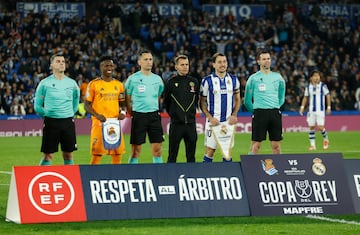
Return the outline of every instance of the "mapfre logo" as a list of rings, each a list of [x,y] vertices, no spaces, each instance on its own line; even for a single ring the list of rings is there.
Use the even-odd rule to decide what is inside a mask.
[[[75,199],[75,195],[74,188],[70,181],[67,178],[60,174],[55,172],[44,172],[35,176],[30,182],[28,190],[28,195],[31,202],[34,207],[39,211],[45,214],[50,215],[58,215],[62,214],[66,212],[71,208],[73,204]]]

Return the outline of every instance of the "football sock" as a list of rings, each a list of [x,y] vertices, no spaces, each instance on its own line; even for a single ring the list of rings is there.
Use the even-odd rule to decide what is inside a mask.
[[[321,133],[324,139],[324,140],[328,140],[327,130],[326,132],[325,128]]]
[[[118,154],[114,155],[116,154],[112,155],[111,154],[112,159],[111,164],[121,164],[121,155]]]
[[[90,163],[90,164],[95,165],[96,164],[100,164],[102,157],[101,155],[92,155],[92,157]]]
[[[45,160],[42,158],[39,165],[42,166],[50,166],[51,165],[51,161]]]
[[[315,130],[314,132],[313,130],[309,132],[309,138],[310,144],[311,146],[315,146]]]
[[[203,162],[212,162],[213,160],[213,158],[211,158],[206,155],[204,155],[203,160]]]
[[[74,160],[72,159],[68,159],[64,160],[64,165],[74,165]]]
[[[153,163],[163,163],[163,161],[162,156],[159,157],[153,156]]]
[[[138,164],[138,158],[132,157],[130,157],[129,162],[129,164]]]

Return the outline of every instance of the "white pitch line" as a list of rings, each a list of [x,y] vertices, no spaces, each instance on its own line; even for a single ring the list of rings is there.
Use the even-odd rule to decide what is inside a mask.
[[[333,219],[321,216],[311,215],[307,215],[306,217],[311,219],[315,219],[320,220],[332,222],[339,223],[347,224],[360,225],[360,222],[354,221],[350,221],[342,219]]]
[[[12,172],[4,171],[0,171],[0,174],[10,174],[11,176]]]

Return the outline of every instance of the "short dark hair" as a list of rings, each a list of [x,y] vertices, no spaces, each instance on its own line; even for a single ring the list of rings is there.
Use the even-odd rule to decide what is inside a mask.
[[[263,54],[270,54],[271,55],[270,51],[266,49],[260,49],[257,54],[256,57],[257,60],[260,59],[260,55]]]
[[[104,61],[111,60],[113,60],[111,56],[105,55],[103,56],[101,56],[99,60],[99,64],[100,64]]]
[[[215,53],[212,57],[212,61],[214,64],[218,56],[225,56],[225,54],[217,52],[218,53]]]
[[[55,53],[57,54],[53,54],[50,58],[50,63],[52,63],[54,61],[55,57],[64,57],[63,54],[59,53]]]
[[[176,56],[174,60],[175,64],[177,64],[180,59],[184,59],[184,60],[188,59],[188,56],[183,54]]]
[[[316,69],[315,69],[311,71],[309,75],[309,77],[311,77],[316,73],[318,73],[320,76],[320,71]]]
[[[138,59],[144,54],[152,54],[151,51],[147,50],[143,50],[139,52],[138,55]]]

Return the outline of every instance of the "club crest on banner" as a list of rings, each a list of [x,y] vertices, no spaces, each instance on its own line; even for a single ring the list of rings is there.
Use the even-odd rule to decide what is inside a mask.
[[[225,159],[229,160],[232,156],[232,148],[234,144],[235,125],[231,125],[227,122],[223,122],[218,125],[214,126],[211,126],[211,129],[214,135],[217,144],[220,148]]]
[[[121,140],[121,127],[120,122],[118,119],[114,118],[109,118],[102,124],[103,140],[104,148],[109,150],[118,148],[120,146]]]

